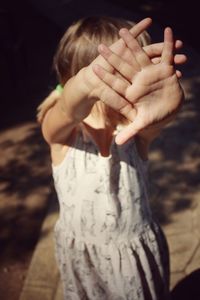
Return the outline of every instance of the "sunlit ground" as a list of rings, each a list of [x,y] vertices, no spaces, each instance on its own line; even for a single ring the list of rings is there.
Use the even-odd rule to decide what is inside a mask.
[[[189,273],[200,267],[194,263],[193,256],[200,257],[199,231],[200,221],[200,206],[199,202],[200,196],[200,133],[199,129],[200,111],[199,99],[200,95],[199,85],[200,81],[200,60],[196,52],[187,47],[189,62],[183,69],[183,78],[182,82],[186,96],[186,101],[176,120],[167,128],[163,132],[161,136],[151,147],[149,168],[150,178],[150,198],[153,211],[163,228],[167,236],[170,248],[171,255],[172,287]],[[38,125],[33,121],[19,122],[17,126],[11,125],[0,132],[0,255],[0,283],[1,299],[8,299],[17,300],[27,272],[31,257],[39,236],[41,224],[44,218],[52,186],[49,153],[46,145],[42,138]],[[46,55],[43,43],[37,46],[30,36],[30,46],[34,53],[39,49],[34,61],[30,62],[28,66],[34,80],[30,82],[31,92],[37,94],[35,82],[37,77],[46,77],[42,72],[37,75],[37,61],[40,55]],[[162,1],[146,1],[142,1],[145,14],[157,14],[158,10],[162,8]],[[167,17],[171,15],[171,23],[176,22],[177,12],[171,9],[172,5],[166,12]],[[44,44],[53,36],[53,25],[50,34],[43,37]],[[13,107],[8,107],[6,112],[10,119],[14,114]],[[183,23],[179,22],[177,27],[180,31]],[[160,15],[160,20],[167,23],[166,19]],[[22,71],[16,75],[27,76]],[[38,24],[37,30],[44,30],[45,25],[40,29]],[[22,84],[24,91],[27,87]],[[45,83],[40,80],[39,85]],[[157,2],[157,6],[151,7]],[[27,61],[32,57],[26,57]],[[20,76],[16,80],[21,81]],[[156,19],[159,20],[159,14]]]

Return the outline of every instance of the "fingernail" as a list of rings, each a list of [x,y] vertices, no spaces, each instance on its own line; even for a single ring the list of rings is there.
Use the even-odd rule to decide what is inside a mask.
[[[110,55],[110,51],[108,47],[107,48],[104,44],[100,44],[98,48],[101,53],[106,55]]]
[[[128,30],[129,29],[123,28],[121,30],[120,28],[119,34],[122,35],[126,34]]]

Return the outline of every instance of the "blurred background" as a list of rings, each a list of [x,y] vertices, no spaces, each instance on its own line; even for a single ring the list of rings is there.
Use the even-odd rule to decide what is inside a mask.
[[[104,0],[100,1],[82,0],[22,0],[18,1],[2,0],[0,6],[0,40],[1,44],[0,49],[1,53],[0,60],[1,71],[0,73],[1,95],[5,109],[0,121],[2,126],[6,126],[12,124],[12,122],[29,120],[35,116],[35,108],[40,101],[55,84],[55,79],[52,70],[52,58],[59,40],[65,30],[72,21],[86,15],[99,15],[103,14],[139,20],[143,17],[149,16],[153,17],[154,25],[150,30],[155,29],[156,25],[164,26],[168,25],[172,26],[177,36],[197,49],[200,47],[200,43],[197,32],[199,25],[198,9],[195,5],[195,1],[170,0],[166,1],[152,0]],[[14,108],[15,102],[20,110],[19,114]]]
[[[195,1],[170,0],[166,1],[152,0],[104,0],[100,1],[82,0],[33,0],[5,1],[0,2],[0,89],[1,107],[0,124],[0,299],[5,300],[15,300],[19,299],[38,240],[42,223],[46,215],[51,200],[54,195],[52,184],[49,155],[48,149],[41,136],[40,130],[35,120],[36,108],[41,101],[54,88],[57,83],[52,67],[52,61],[58,42],[66,29],[73,21],[88,15],[107,15],[127,18],[131,20],[138,21],[145,17],[153,17],[153,24],[149,30],[154,42],[162,40],[164,26],[171,26],[174,30],[175,36],[185,42],[182,52],[188,54],[188,63],[179,69],[183,72],[182,82],[186,96],[186,104],[176,121],[165,130],[162,135],[153,145],[150,153],[151,195],[151,202],[155,215],[161,224],[167,236],[172,257],[172,288],[189,274],[200,268],[200,260],[199,221],[200,217],[199,196],[200,146],[199,119],[200,46],[199,31],[200,27],[199,14]]]

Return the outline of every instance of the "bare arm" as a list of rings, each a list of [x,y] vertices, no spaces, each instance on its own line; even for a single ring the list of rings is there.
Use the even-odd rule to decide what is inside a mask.
[[[97,63],[106,69],[110,71],[114,68],[110,64],[106,62],[104,58],[99,55],[89,66],[79,71],[77,75],[71,78],[66,84],[60,100],[46,113],[42,125],[42,129],[43,135],[48,144],[52,144],[56,143],[65,144],[69,136],[78,123],[82,121],[90,112],[92,107],[97,100],[99,100],[101,95],[105,97],[114,97],[114,91],[110,88],[106,88],[106,85],[93,73],[92,66]],[[132,34],[136,37],[150,26],[151,22],[151,18],[146,18],[135,25],[131,30]],[[125,55],[126,46],[121,38],[110,47],[118,54],[123,53]]]
[[[140,146],[147,149],[152,140],[158,135],[162,128],[174,118],[184,99],[183,91],[180,85],[176,71],[173,65],[174,61],[174,56],[173,52],[174,48],[173,34],[170,28],[166,28],[164,35],[164,45],[159,63],[154,64],[149,57],[138,43],[126,29],[121,30],[121,34],[128,48],[130,57],[128,61],[113,53],[109,48],[104,45],[100,45],[99,50],[101,54],[122,76],[121,78],[97,65],[93,67],[94,72],[109,86],[115,91],[115,98],[105,100],[106,104],[114,108],[118,102],[118,111],[123,114],[126,118],[130,120],[130,124],[124,130],[120,132],[116,138],[117,144],[122,144],[132,137],[137,135]],[[122,97],[127,100],[126,105],[122,101]],[[145,150],[143,156],[148,155]]]
[[[100,55],[89,65],[89,66],[80,70],[78,74],[70,79],[66,84],[60,100],[47,113],[44,118],[42,125],[42,130],[45,140],[50,144],[58,143],[61,144],[65,144],[72,131],[77,125],[80,122],[90,113],[92,107],[96,101],[100,99],[106,102],[108,99],[112,99],[113,103],[112,107],[119,112],[120,107],[127,107],[127,100],[121,97],[119,101],[114,101],[116,95],[115,91],[95,75],[93,71],[93,66],[97,64],[101,65],[105,69],[111,73],[115,68]],[[109,47],[116,53],[125,59],[129,54],[129,50],[123,39],[120,39]],[[142,31],[146,30],[151,23],[151,19],[147,18],[136,24],[130,31],[133,37],[137,37]],[[148,46],[144,49],[151,58],[158,57],[162,51],[163,43]],[[134,116],[134,111],[127,111],[127,117],[131,120]],[[180,47],[180,43],[177,43],[177,48]],[[179,58],[180,64],[183,58]],[[125,113],[122,108],[122,113]]]
[[[66,143],[66,140],[74,128],[81,120],[81,118],[84,118],[84,112],[82,112],[82,116],[77,109],[77,113],[75,108],[79,107],[79,103],[84,100],[87,96],[87,94],[83,86],[82,76],[79,72],[76,76],[72,77],[66,84],[62,93],[61,97],[53,107],[49,109],[49,110],[46,114],[42,123],[42,132],[45,139],[49,144],[57,143],[64,144]]]

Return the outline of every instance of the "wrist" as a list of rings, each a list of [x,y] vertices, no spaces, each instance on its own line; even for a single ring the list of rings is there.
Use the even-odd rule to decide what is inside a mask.
[[[67,119],[74,123],[78,123],[82,121],[83,119],[87,117],[97,99],[91,95],[92,86],[86,78],[87,76],[87,72],[86,68],[83,68],[74,76],[69,79],[66,83],[63,90],[59,103],[60,108]]]
[[[80,70],[76,76],[76,79],[79,83],[79,88],[82,92],[84,96],[84,98],[87,98],[88,100],[93,102],[93,104],[100,99],[97,97],[96,89],[99,84],[99,79],[93,71],[91,65],[90,65],[86,67],[85,67]]]

